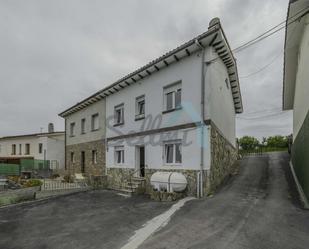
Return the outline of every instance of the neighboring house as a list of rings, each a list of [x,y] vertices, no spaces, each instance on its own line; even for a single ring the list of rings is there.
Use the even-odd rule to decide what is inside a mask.
[[[50,132],[44,133],[31,134],[14,136],[0,137],[0,162],[4,163],[8,163],[19,164],[21,159],[27,159],[46,160],[50,161],[50,167],[56,170],[60,170],[64,168],[64,132]]]
[[[86,141],[80,133],[81,119],[85,117],[89,123],[89,116],[100,110],[88,111],[91,106],[98,105],[103,114],[106,109],[106,138],[102,129],[98,138],[101,142],[105,137],[106,155],[106,170],[110,188],[130,188],[128,184],[133,176],[138,180],[146,182],[147,192],[150,192],[150,177],[154,172],[163,171],[175,171],[185,174],[188,183],[187,194],[192,195],[202,196],[217,187],[230,172],[231,168],[237,157],[235,130],[235,115],[243,110],[236,63],[221,26],[219,18],[215,18],[211,21],[208,31],[189,41],[103,89],[59,115],[66,118],[67,152],[72,151],[68,147],[73,141],[70,130],[73,122],[78,138],[74,143],[78,144]],[[98,143],[96,149],[105,148],[103,144]],[[87,115],[80,114],[83,110],[87,110]],[[106,108],[102,100],[106,100]],[[81,156],[76,155],[75,161]]]
[[[100,175],[105,174],[105,146],[104,142],[105,136],[105,99],[97,95],[94,102],[93,95],[85,100],[75,105],[61,113],[59,115],[65,119],[66,141],[65,149],[66,159],[66,169],[69,174],[82,173],[87,176],[94,175]]]
[[[287,24],[285,42],[285,48],[283,92],[283,110],[293,110],[293,143],[291,157],[291,168],[297,183],[300,194],[306,206],[309,207],[308,198],[309,200],[309,155],[308,151],[309,145],[309,88],[309,72],[308,68],[309,62],[309,0],[294,0],[289,3]]]

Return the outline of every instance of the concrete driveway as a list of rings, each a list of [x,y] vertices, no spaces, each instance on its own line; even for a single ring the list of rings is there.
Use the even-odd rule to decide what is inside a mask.
[[[57,249],[66,248],[78,249],[119,248],[127,243],[130,237],[148,221],[170,208],[173,203],[164,203],[154,202],[144,197],[137,197],[125,198],[109,191],[90,191],[69,196],[65,196],[53,199],[47,201],[0,209],[0,249],[33,249],[40,248],[44,249],[53,248]]]
[[[143,243],[139,248],[169,248],[175,248],[234,249],[309,249],[309,211],[301,209],[297,200],[297,194],[288,165],[289,157],[287,153],[271,153],[263,156],[249,157],[242,160],[239,174],[233,179],[212,198],[201,200],[192,201],[188,203],[179,211],[175,215],[168,225]]]

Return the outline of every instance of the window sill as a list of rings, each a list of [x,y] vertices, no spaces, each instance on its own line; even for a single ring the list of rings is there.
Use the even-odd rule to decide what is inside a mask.
[[[99,130],[101,128],[96,128],[98,129],[92,129],[91,132],[94,132]]]
[[[166,166],[171,166],[175,167],[179,166],[178,167],[183,165],[180,163],[172,163],[168,164],[166,163],[162,166],[168,167]]]
[[[182,107],[178,107],[173,109],[163,111],[162,114],[164,114],[172,112],[177,111],[182,109]]]
[[[124,125],[124,122],[116,124],[113,125],[114,127]]]
[[[75,137],[75,135],[71,135],[68,137]]]
[[[135,121],[137,121],[145,119],[145,115],[142,116],[140,115],[136,116],[135,117]]]

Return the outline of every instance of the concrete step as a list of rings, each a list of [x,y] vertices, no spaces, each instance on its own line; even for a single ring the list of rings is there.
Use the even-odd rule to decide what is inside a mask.
[[[131,196],[136,192],[134,190],[125,188],[114,188],[114,190],[122,194],[129,195],[127,196]]]
[[[141,182],[145,181],[145,178],[143,177],[132,177],[132,181]]]

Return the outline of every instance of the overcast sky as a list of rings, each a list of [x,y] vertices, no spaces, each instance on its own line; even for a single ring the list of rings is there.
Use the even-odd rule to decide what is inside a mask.
[[[186,41],[207,30],[209,21],[216,16],[220,18],[231,47],[234,48],[238,46],[284,20],[287,12],[288,0],[218,0],[214,1],[198,0],[187,1],[173,0],[150,1],[140,0],[121,1],[117,0],[108,1],[64,0],[26,0],[0,0],[0,136],[39,132],[42,126],[46,132],[48,122],[54,122],[56,130],[64,129],[64,120],[56,115],[86,97]],[[283,55],[284,30],[241,52],[235,54],[237,61],[245,113],[237,117],[237,136],[254,135],[259,137],[277,134],[287,135],[292,132],[292,112],[280,113],[282,100]],[[275,61],[266,70],[247,78],[245,76],[260,69],[271,61]]]

